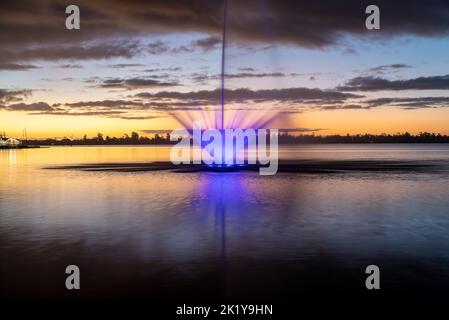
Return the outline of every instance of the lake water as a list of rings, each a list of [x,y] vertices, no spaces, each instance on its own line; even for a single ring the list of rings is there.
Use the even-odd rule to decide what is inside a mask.
[[[428,172],[355,172],[335,174],[280,173],[274,176],[260,176],[255,172],[216,173],[212,172],[180,173],[166,171],[148,172],[85,172],[77,170],[47,170],[48,166],[88,163],[157,161],[168,160],[170,146],[121,147],[59,147],[43,149],[0,150],[0,287],[3,298],[73,298],[73,293],[65,289],[65,266],[72,264],[79,265],[81,272],[81,290],[75,294],[77,298],[110,298],[121,297],[195,299],[284,298],[289,299],[364,298],[373,293],[365,289],[365,267],[373,263],[381,268],[381,297],[432,297],[448,295],[449,288],[449,171],[444,169]],[[449,145],[385,145],[313,145],[282,147],[279,154],[282,159],[311,159],[342,160],[361,159],[380,160],[437,161],[449,166]]]

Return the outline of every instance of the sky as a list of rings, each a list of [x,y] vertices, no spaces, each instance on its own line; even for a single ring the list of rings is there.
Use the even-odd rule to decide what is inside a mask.
[[[228,0],[227,36],[225,61],[225,127],[268,127],[322,135],[409,132],[414,134],[425,131],[449,134],[449,1],[443,1],[331,1]],[[66,7],[72,2],[57,0],[35,1],[1,1],[0,9],[0,132],[20,138],[25,127],[30,138],[78,138],[84,135],[94,136],[99,132],[111,136],[121,136],[132,131],[145,134],[191,126],[192,120],[201,120],[205,127],[217,127],[217,116],[220,105],[220,85],[223,2],[203,0],[187,1],[166,0],[144,1],[77,1],[81,18],[81,30],[65,29]],[[376,4],[380,9],[381,30],[367,30],[365,26],[367,4]]]

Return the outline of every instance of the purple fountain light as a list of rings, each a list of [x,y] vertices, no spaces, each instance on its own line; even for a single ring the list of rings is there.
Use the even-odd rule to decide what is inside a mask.
[[[256,130],[266,128],[278,115],[276,112],[263,110],[252,110],[249,108],[242,108],[242,106],[232,107],[225,112],[225,96],[230,96],[235,102],[241,89],[231,90],[225,89],[225,62],[227,27],[227,12],[228,8],[227,0],[224,0],[223,17],[222,47],[221,58],[221,88],[216,90],[217,96],[220,95],[220,107],[217,106],[211,109],[201,110],[184,110],[171,113],[171,116],[185,129],[191,133],[193,130],[194,122],[201,123],[201,130],[215,129],[220,131],[223,138],[222,145],[223,147],[222,152],[221,164],[214,164],[214,166],[229,166],[225,160],[225,138],[227,129],[251,129]],[[235,153],[233,159],[236,160]]]

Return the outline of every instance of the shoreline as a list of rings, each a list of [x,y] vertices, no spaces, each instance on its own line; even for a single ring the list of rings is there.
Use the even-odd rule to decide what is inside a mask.
[[[279,143],[279,146],[298,146],[321,145],[448,145],[449,142],[334,142],[326,142],[322,143]],[[160,146],[164,146],[171,147],[177,144],[135,144],[131,143],[129,144],[54,144],[50,145],[50,144],[29,145],[25,147],[0,147],[0,149],[13,149],[22,148],[20,149],[29,148],[39,148],[62,147],[109,147],[107,146],[116,147],[120,146],[133,147],[143,147]]]
[[[13,149],[35,149],[44,148],[48,148],[51,146],[42,146],[38,145],[34,146],[35,145],[28,146],[28,145],[26,146],[0,146],[0,149],[4,149],[8,150]]]

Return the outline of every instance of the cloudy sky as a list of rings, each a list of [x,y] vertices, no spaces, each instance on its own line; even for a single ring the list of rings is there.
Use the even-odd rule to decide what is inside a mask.
[[[257,124],[323,134],[385,133],[430,131],[449,134],[449,1],[321,1],[229,0],[226,63],[226,122],[228,126],[250,126]],[[214,126],[214,111],[220,106],[220,69],[223,2],[207,0],[179,1],[174,0],[146,1],[93,0],[76,2],[81,12],[81,30],[65,29],[65,7],[73,1],[3,1],[0,5],[0,131],[5,131],[11,136],[21,136],[24,127],[32,137],[80,137],[84,134],[95,135],[98,131],[115,137],[133,131],[145,132],[177,128],[193,119],[200,119],[208,126]],[[365,9],[368,4],[377,4],[381,11],[381,30],[366,30],[365,25]]]

